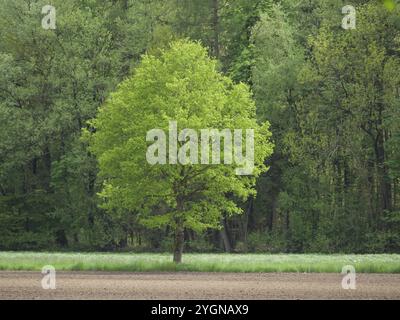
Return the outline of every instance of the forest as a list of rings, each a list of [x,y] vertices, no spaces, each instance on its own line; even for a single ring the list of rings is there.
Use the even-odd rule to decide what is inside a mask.
[[[179,226],[186,252],[277,253],[400,253],[400,3],[391,0],[144,0],[0,0],[0,250],[170,252],[176,240],[176,228],[159,220],[144,224],[142,217],[149,208],[130,206],[130,199],[144,201],[139,190],[164,187],[162,183],[142,186],[134,183],[143,170],[130,171],[123,183],[130,184],[119,207],[103,205],[105,178],[118,174],[119,168],[113,168],[114,158],[98,160],[106,148],[119,143],[120,125],[134,119],[131,129],[154,120],[141,109],[112,117],[99,111],[107,105],[115,109],[126,99],[149,105],[154,102],[148,91],[148,81],[170,78],[170,65],[180,67],[195,56],[198,85],[210,96],[188,95],[185,99],[204,105],[204,114],[214,114],[212,99],[231,102],[233,112],[244,115],[237,123],[245,127],[252,121],[246,118],[254,105],[259,131],[258,140],[266,160],[254,180],[256,193],[244,189],[244,180],[219,172],[226,179],[207,178],[208,193],[195,209],[210,212],[210,219],[187,228]],[[42,8],[49,4],[56,9],[55,28],[44,29]],[[355,7],[353,28],[342,27],[346,14],[341,9],[347,5]],[[100,142],[92,142],[90,135],[102,136],[97,127],[113,131]],[[125,159],[129,155],[122,150],[117,156]],[[180,89],[162,87],[165,93]],[[157,208],[160,212],[166,208],[164,203]],[[172,107],[165,102],[165,113]],[[156,204],[146,200],[153,210]],[[167,102],[174,103],[175,94]],[[231,195],[236,190],[241,196]]]

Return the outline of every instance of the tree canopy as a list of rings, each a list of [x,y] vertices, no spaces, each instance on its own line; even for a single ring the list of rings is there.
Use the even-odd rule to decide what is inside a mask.
[[[123,82],[99,111],[97,118],[92,122],[94,132],[91,138],[91,150],[99,159],[100,176],[104,179],[104,188],[101,195],[105,200],[105,207],[110,210],[125,210],[137,212],[140,221],[150,227],[161,227],[168,226],[175,230],[175,261],[180,263],[183,244],[183,234],[185,228],[200,232],[210,228],[219,228],[222,212],[230,215],[243,212],[231,197],[245,200],[255,193],[254,187],[257,176],[266,171],[265,160],[272,152],[272,145],[269,141],[270,135],[267,121],[261,126],[257,123],[255,105],[251,98],[248,86],[241,84],[235,84],[216,70],[216,61],[209,58],[205,49],[199,44],[187,41],[179,41],[171,44],[171,48],[160,53],[159,57],[148,55],[144,56],[133,77]],[[249,176],[237,175],[238,164],[234,162],[215,164],[211,162],[211,147],[209,153],[198,157],[207,157],[207,163],[200,163],[189,154],[187,164],[177,162],[170,164],[178,154],[167,153],[168,163],[149,164],[146,158],[148,144],[146,140],[147,133],[155,129],[162,129],[168,133],[170,121],[177,122],[178,130],[189,129],[199,131],[208,129],[225,130],[254,130],[254,169]],[[191,136],[180,133],[179,138],[179,152],[201,153],[199,149],[187,150],[184,142]],[[212,142],[212,137],[196,137],[194,142],[200,144]],[[221,154],[228,145],[227,138],[219,137],[221,146]],[[243,143],[241,152],[250,152],[247,143]],[[169,144],[173,143],[171,135],[168,140]]]
[[[351,1],[353,16],[352,28],[343,28],[350,2],[342,0],[180,0],[54,0],[50,2],[56,11],[55,29],[42,27],[42,8],[50,4],[45,0],[0,0],[0,250],[94,250],[170,251],[177,239],[172,215],[178,204],[171,191],[174,182],[186,197],[187,209],[184,236],[185,250],[197,252],[335,252],[370,253],[400,252],[400,156],[399,71],[400,7],[398,1],[356,0]],[[201,170],[201,129],[229,130],[242,129],[244,147],[247,128],[256,128],[256,176],[236,176],[236,165],[214,165],[192,179],[187,186],[179,182],[182,177]],[[190,148],[184,139],[177,150],[193,164],[157,165],[157,161],[169,163],[169,127],[175,125],[188,142],[198,140],[198,147]],[[159,148],[163,136],[165,132],[168,149]],[[153,165],[147,162],[146,154],[156,155]],[[87,139],[81,139],[83,130]]]

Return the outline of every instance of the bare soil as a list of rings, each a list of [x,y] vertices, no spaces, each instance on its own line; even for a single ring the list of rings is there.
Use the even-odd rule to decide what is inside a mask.
[[[247,274],[235,273],[133,273],[111,272],[56,272],[56,290],[43,290],[41,283],[43,276],[40,272],[2,272],[0,274],[0,299],[123,299],[142,300],[154,299],[177,300],[185,299],[226,300],[232,299],[249,300],[284,299],[400,299],[400,274],[357,274],[357,290],[343,290],[341,284],[343,276],[339,274],[265,273],[251,273]]]

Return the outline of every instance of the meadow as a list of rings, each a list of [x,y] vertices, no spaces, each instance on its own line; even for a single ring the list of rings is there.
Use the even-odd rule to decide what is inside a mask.
[[[39,271],[46,265],[53,265],[57,271],[110,271],[143,272],[239,272],[247,273],[276,272],[311,273],[340,273],[344,265],[353,265],[358,273],[400,273],[400,255],[396,254],[345,255],[337,254],[330,255],[314,254],[184,254],[182,264],[173,264],[171,254],[137,253],[60,253],[38,252],[0,252],[0,270],[15,271],[19,270]]]

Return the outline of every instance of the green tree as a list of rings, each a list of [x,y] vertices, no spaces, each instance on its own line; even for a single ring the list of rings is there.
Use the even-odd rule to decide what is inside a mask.
[[[142,30],[152,30],[158,12],[155,7],[160,1],[151,6],[144,0],[119,2],[107,0],[51,1],[57,11],[56,30],[44,30],[41,25],[41,8],[49,2],[42,0],[0,0],[0,132],[2,136],[0,144],[0,221],[0,245],[4,248],[79,247],[104,248],[119,240],[118,231],[119,225],[104,219],[104,213],[96,207],[96,163],[79,140],[81,128],[86,125],[86,121],[94,117],[99,106],[122,79],[131,73],[131,69],[145,51],[153,34]]]
[[[309,150],[313,149],[317,152],[311,158],[315,171],[320,177],[325,176],[325,183],[330,180],[331,220],[336,224],[336,228],[330,230],[330,238],[334,234],[338,235],[338,245],[342,247],[350,242],[355,248],[369,230],[375,238],[389,229],[384,220],[395,210],[396,182],[390,174],[390,167],[393,163],[393,149],[389,148],[395,143],[399,127],[393,124],[398,120],[398,95],[399,77],[397,73],[400,63],[398,50],[399,36],[399,27],[398,10],[389,10],[381,3],[371,2],[357,7],[357,28],[348,33],[328,20],[323,23],[318,33],[310,42],[313,48],[313,59],[312,66],[304,75],[303,80],[314,86],[314,91],[301,103],[306,127],[303,145]],[[344,225],[353,225],[351,230]],[[303,144],[296,141],[297,146]]]
[[[291,220],[297,215],[297,225],[302,225],[299,217],[305,215],[307,220],[311,221],[309,215],[312,210],[304,193],[304,187],[311,182],[306,174],[302,174],[305,164],[301,162],[296,163],[295,169],[289,161],[290,152],[285,142],[287,136],[299,130],[297,104],[303,89],[297,79],[298,74],[305,63],[303,49],[295,40],[296,33],[281,5],[273,5],[262,15],[260,20],[253,29],[252,35],[254,62],[252,69],[252,81],[258,116],[262,119],[268,118],[271,123],[271,129],[276,147],[274,154],[270,161],[271,169],[266,176],[258,184],[258,188],[266,198],[260,203],[261,199],[257,199],[256,210],[259,220],[263,215],[266,219],[266,229],[270,232],[285,237],[289,249],[291,247],[289,239],[297,236],[293,231]],[[306,236],[303,229],[300,236]]]
[[[342,30],[341,23],[343,16],[340,9],[347,3],[339,0],[330,2],[308,1],[295,4],[291,1],[281,1],[281,5],[270,6],[253,31],[253,44],[254,64],[252,70],[252,82],[259,116],[270,119],[276,149],[270,163],[271,168],[266,178],[259,181],[258,188],[262,194],[269,194],[256,206],[257,220],[266,216],[268,231],[276,231],[285,237],[287,251],[332,251],[345,250],[349,251],[392,250],[397,240],[392,236],[397,228],[397,178],[398,159],[394,147],[398,142],[398,95],[395,90],[398,86],[398,26],[398,8],[386,9],[381,2],[356,0],[357,18],[357,28],[353,30]],[[386,232],[390,239],[380,242]]]
[[[258,175],[267,170],[263,162],[272,152],[272,145],[269,141],[270,135],[267,122],[259,126],[255,118],[255,107],[248,87],[243,84],[234,85],[230,79],[216,72],[216,61],[209,58],[206,51],[201,45],[187,41],[179,41],[173,43],[169,49],[160,53],[159,57],[150,55],[144,56],[133,77],[122,83],[117,90],[100,110],[97,117],[92,123],[96,133],[88,137],[92,151],[98,158],[101,176],[104,180],[104,187],[101,195],[105,201],[104,207],[113,212],[124,211],[136,212],[143,224],[151,228],[157,228],[168,225],[174,232],[174,262],[181,262],[184,243],[184,229],[202,231],[208,228],[219,228],[222,213],[229,215],[242,213],[240,209],[232,199],[232,195],[243,200],[255,194],[253,186]],[[180,130],[190,128],[198,132],[202,129],[254,129],[255,153],[254,161],[255,167],[252,176],[236,176],[237,164],[202,165],[193,160],[187,165],[150,165],[146,159],[147,142],[146,133],[153,129],[162,129],[168,132],[169,121],[177,121]],[[191,155],[199,151],[190,150]],[[168,155],[168,162],[174,158]]]

